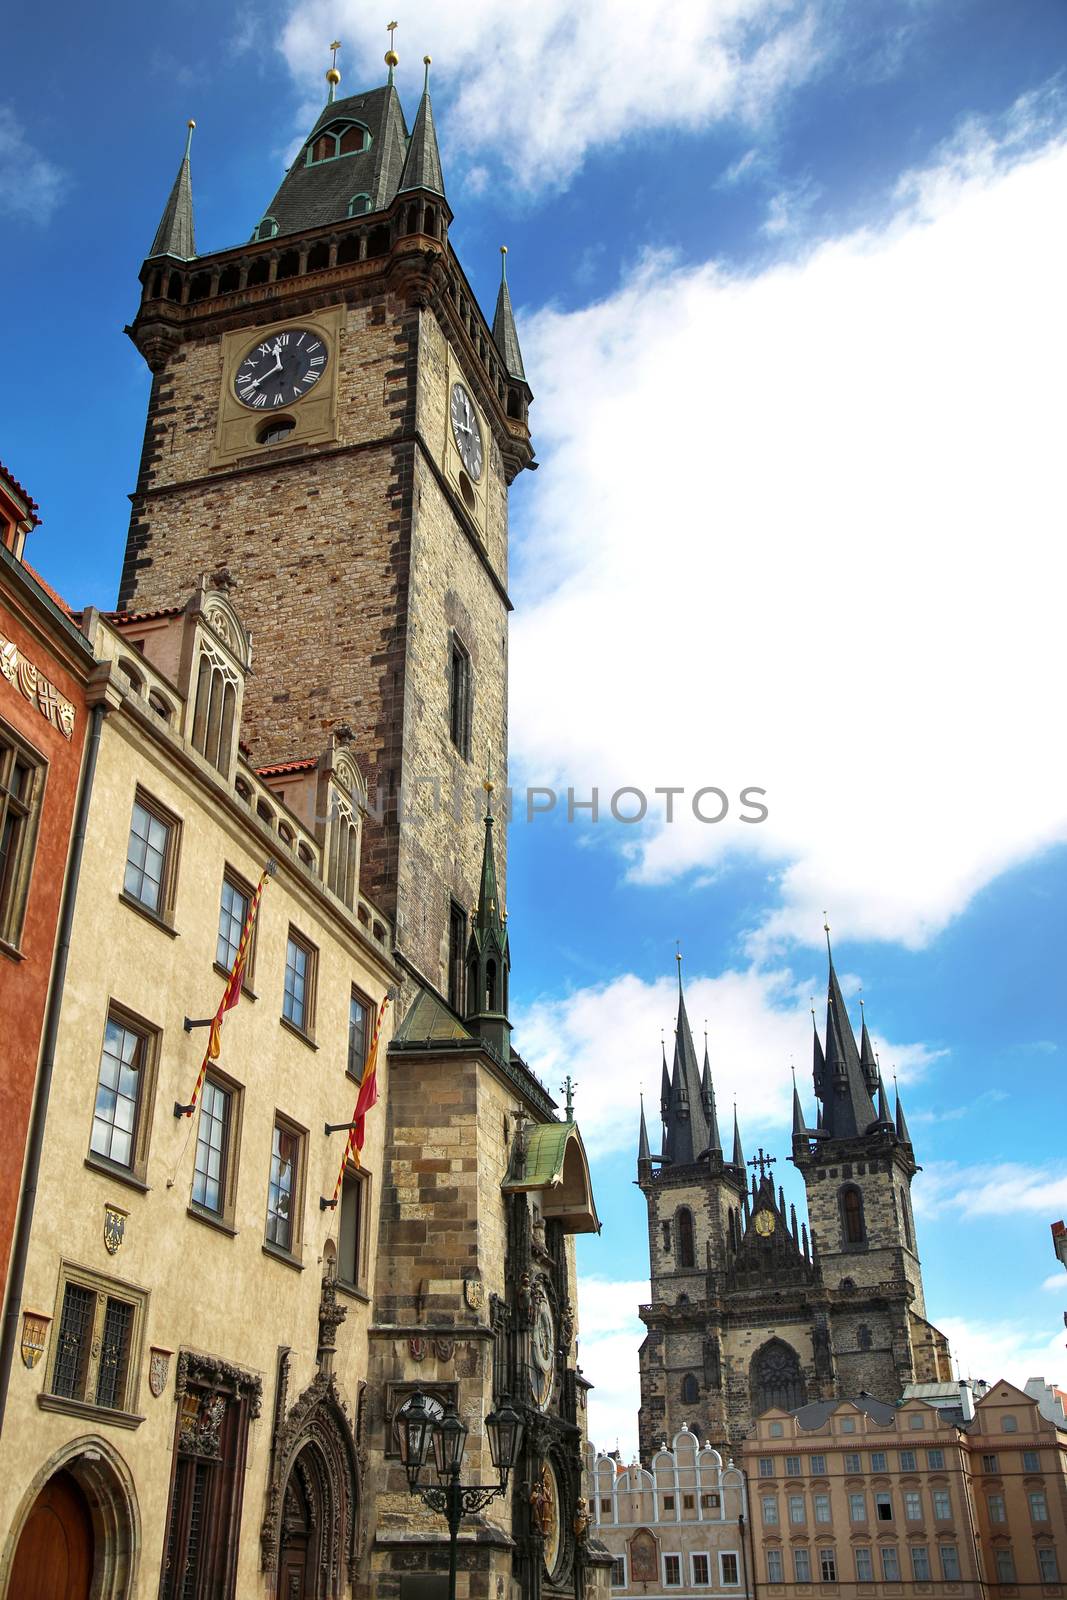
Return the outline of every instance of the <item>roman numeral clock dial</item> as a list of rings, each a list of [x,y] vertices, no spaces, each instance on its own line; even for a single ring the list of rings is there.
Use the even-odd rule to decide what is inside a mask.
[[[250,349],[241,362],[234,379],[234,389],[237,399],[250,410],[269,412],[279,407],[290,405],[312,391],[325,372],[328,362],[328,349],[318,334],[308,329],[292,328],[268,337]]]

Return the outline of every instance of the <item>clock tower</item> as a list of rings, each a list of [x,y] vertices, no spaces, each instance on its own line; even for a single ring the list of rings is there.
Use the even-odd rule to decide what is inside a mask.
[[[530,399],[505,278],[491,326],[483,316],[449,239],[451,220],[430,100],[429,76],[410,132],[393,81],[393,51],[385,86],[337,99],[338,74],[331,68],[327,103],[245,243],[197,255],[194,236],[189,144],[141,276],[141,301],[129,332],[152,372],[151,394],[119,596],[120,609],[137,612],[176,605],[204,572],[231,589],[253,636],[253,669],[246,692],[244,726],[255,767],[273,769],[318,756],[331,738],[349,744],[369,789],[361,880],[369,897],[395,921],[398,951],[408,967],[463,1011],[470,909],[477,901],[480,865],[478,809],[485,766],[506,777],[508,490],[518,472],[534,464],[528,424]]]

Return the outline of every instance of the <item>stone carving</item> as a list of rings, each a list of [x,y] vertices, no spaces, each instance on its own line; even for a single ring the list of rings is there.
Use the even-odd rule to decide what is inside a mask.
[[[568,1298],[564,1303],[560,1319],[560,1334],[563,1351],[565,1355],[569,1352],[573,1341],[575,1330],[575,1318],[574,1307]]]
[[[260,1533],[262,1570],[276,1573],[283,1535],[283,1514],[293,1472],[298,1473],[318,1536],[324,1593],[337,1593],[353,1581],[362,1535],[358,1526],[362,1512],[363,1469],[356,1437],[333,1373],[321,1370],[276,1427],[272,1444],[272,1469],[267,1495],[267,1507]]]
[[[540,1475],[534,1479],[529,1491],[529,1500],[533,1525],[543,1538],[547,1538],[553,1530],[555,1509],[550,1476],[547,1467],[543,1466]]]
[[[336,1330],[347,1318],[347,1307],[338,1304],[334,1271],[329,1265],[321,1281],[319,1315],[319,1335],[317,1355],[317,1363],[320,1371],[329,1374],[332,1370],[336,1344]]]
[[[39,672],[38,668],[23,655],[13,641],[0,636],[0,676],[12,684],[25,699],[36,706],[40,713],[70,741],[72,737],[76,719],[76,708],[61,695],[52,683]]]
[[[479,1310],[483,1302],[484,1290],[482,1282],[479,1278],[469,1277],[464,1282],[464,1296],[467,1306],[474,1311]]]
[[[105,1204],[104,1210],[103,1236],[106,1249],[110,1255],[115,1255],[123,1243],[126,1223],[128,1214],[120,1209],[109,1204]]]
[[[425,1356],[427,1347],[427,1340],[421,1336],[411,1336],[407,1342],[409,1354],[414,1362],[421,1363]]]
[[[202,1398],[188,1392],[183,1398],[179,1432],[178,1447],[181,1454],[217,1459],[221,1457],[220,1436],[226,1413],[226,1400],[221,1394],[215,1393]]]
[[[153,1397],[158,1398],[165,1388],[169,1372],[169,1365],[172,1351],[158,1347],[152,1347],[150,1353],[149,1376],[149,1387]]]
[[[441,1337],[434,1340],[434,1349],[437,1359],[446,1364],[452,1360],[455,1349],[455,1340],[447,1337]]]
[[[207,624],[217,636],[235,655],[240,656],[240,643],[236,636],[232,623],[226,613],[219,606],[212,606],[205,612],[205,620]]]
[[[24,1365],[31,1370],[37,1365],[45,1348],[47,1331],[51,1318],[47,1315],[26,1311],[23,1317],[23,1330],[21,1344],[21,1355]]]

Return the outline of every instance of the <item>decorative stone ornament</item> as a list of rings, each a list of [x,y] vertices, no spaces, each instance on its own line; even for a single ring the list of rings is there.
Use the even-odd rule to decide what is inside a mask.
[[[434,1351],[438,1360],[443,1363],[447,1363],[452,1360],[455,1349],[455,1339],[442,1337],[434,1339]]]
[[[153,1397],[158,1398],[162,1393],[166,1385],[169,1373],[169,1364],[173,1352],[160,1347],[152,1347],[150,1352],[149,1375],[149,1387]]]
[[[105,1247],[110,1255],[116,1255],[124,1240],[125,1230],[128,1213],[110,1204],[105,1204],[103,1234]]]
[[[480,1309],[483,1303],[484,1295],[484,1290],[482,1282],[479,1278],[469,1277],[464,1282],[464,1299],[469,1308],[476,1311]]]
[[[47,1315],[30,1311],[24,1311],[21,1345],[21,1354],[24,1365],[31,1370],[36,1367],[45,1349],[48,1327],[52,1319]]]
[[[426,1354],[427,1342],[422,1336],[413,1336],[408,1339],[408,1350],[412,1360],[421,1363]]]

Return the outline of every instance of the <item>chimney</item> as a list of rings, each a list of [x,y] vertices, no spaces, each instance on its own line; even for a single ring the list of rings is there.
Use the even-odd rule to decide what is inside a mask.
[[[961,1404],[962,1416],[964,1423],[968,1423],[975,1418],[975,1410],[972,1389],[970,1380],[960,1378],[958,1385]]]

